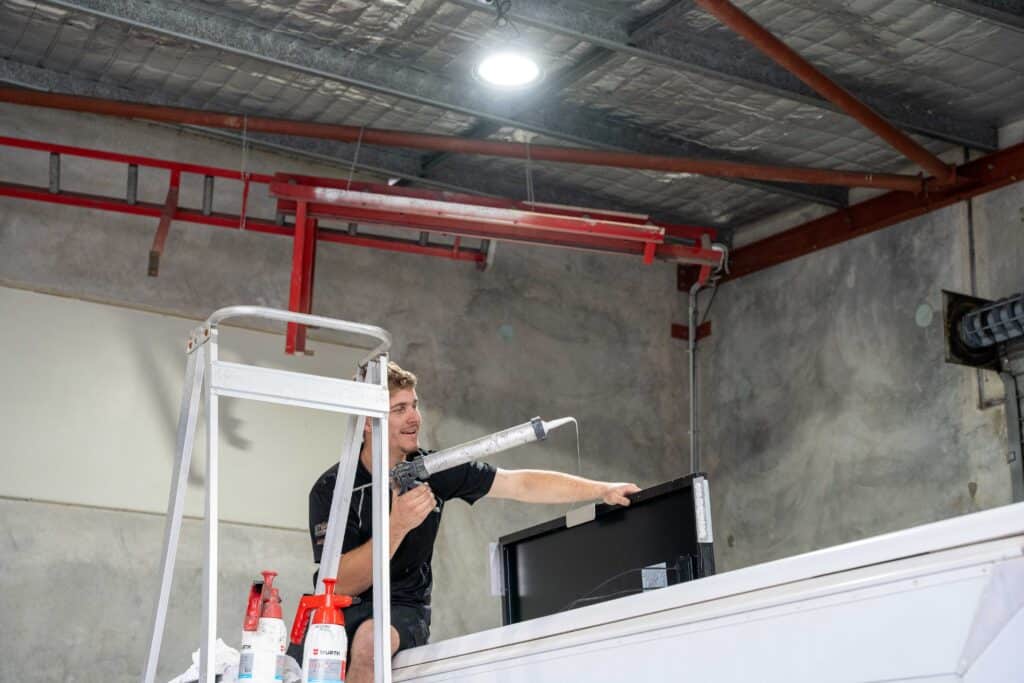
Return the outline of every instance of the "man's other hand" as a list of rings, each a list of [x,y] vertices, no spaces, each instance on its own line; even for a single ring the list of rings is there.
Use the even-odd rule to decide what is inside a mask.
[[[641,490],[638,486],[632,483],[608,483],[601,497],[606,504],[613,505],[630,506],[630,500],[626,497],[627,495],[640,492]]]
[[[430,486],[424,483],[401,495],[393,489],[392,498],[392,506],[390,514],[390,523],[393,534],[403,537],[410,531],[418,527],[436,506],[436,502]]]

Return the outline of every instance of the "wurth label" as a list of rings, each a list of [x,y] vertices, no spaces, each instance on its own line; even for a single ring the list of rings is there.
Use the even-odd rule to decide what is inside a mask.
[[[242,651],[240,657],[238,675],[238,680],[251,680],[253,676],[253,666],[254,654],[252,650]]]
[[[310,657],[309,664],[308,679],[309,683],[339,683],[344,681],[345,673],[345,661],[334,658],[322,658]]]

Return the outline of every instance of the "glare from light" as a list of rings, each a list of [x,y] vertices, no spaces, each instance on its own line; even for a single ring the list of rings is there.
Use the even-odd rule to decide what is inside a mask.
[[[489,55],[480,62],[476,70],[479,77],[489,84],[501,87],[521,87],[534,82],[540,77],[540,67],[535,61],[524,55],[512,52],[502,52]]]

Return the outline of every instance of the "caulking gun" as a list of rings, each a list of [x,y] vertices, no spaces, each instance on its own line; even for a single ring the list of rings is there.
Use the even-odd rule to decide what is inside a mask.
[[[408,491],[438,472],[509,449],[537,441],[547,439],[548,432],[576,420],[570,416],[550,421],[544,421],[538,416],[527,422],[465,443],[399,463],[390,472],[392,486],[402,494]]]

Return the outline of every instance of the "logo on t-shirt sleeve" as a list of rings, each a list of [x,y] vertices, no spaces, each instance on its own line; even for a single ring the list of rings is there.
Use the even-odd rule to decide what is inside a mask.
[[[314,537],[316,545],[323,545],[325,541],[325,537],[328,525],[328,521],[325,521],[314,525]]]

